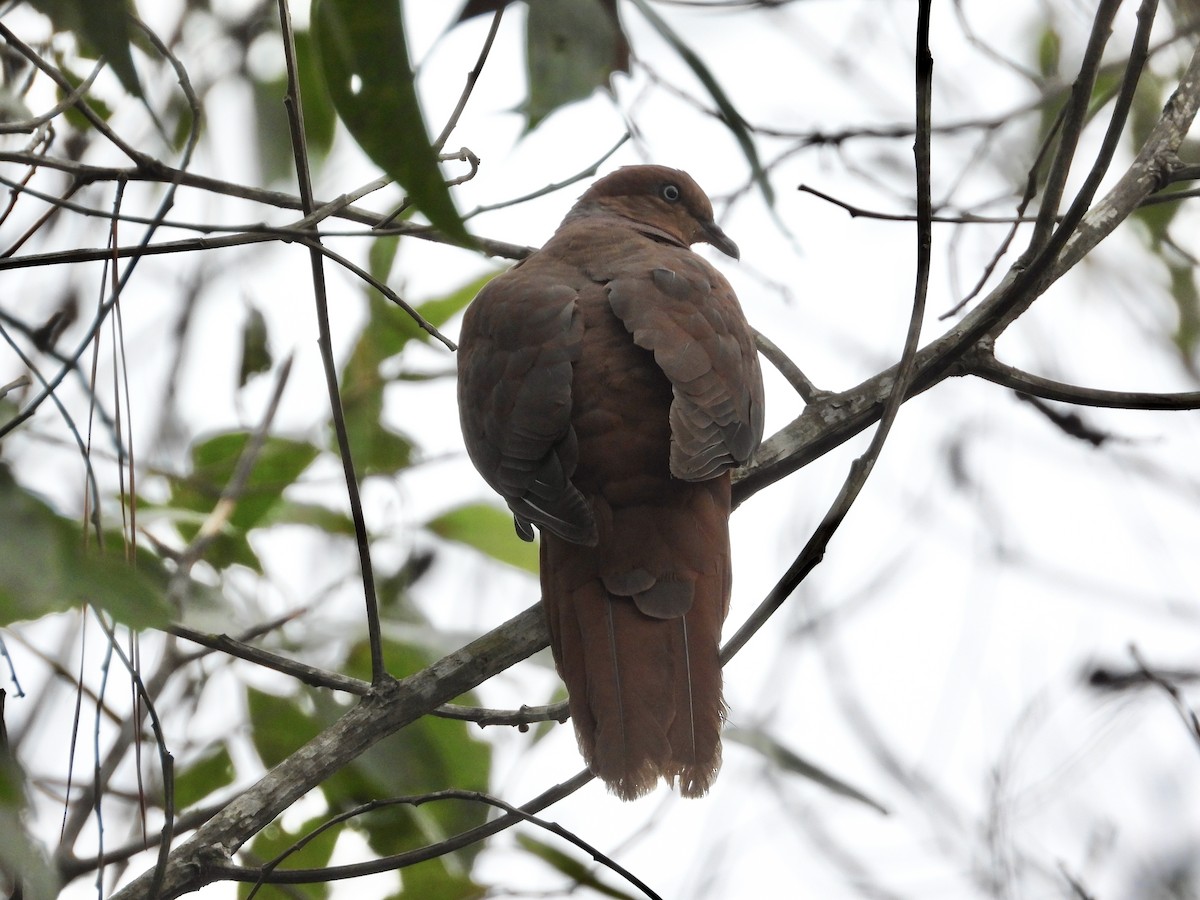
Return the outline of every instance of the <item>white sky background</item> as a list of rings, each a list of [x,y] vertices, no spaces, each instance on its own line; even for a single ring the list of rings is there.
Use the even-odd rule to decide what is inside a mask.
[[[666,897],[983,897],[986,874],[1018,876],[1016,896],[1066,896],[1060,862],[1100,898],[1144,896],[1138,873],[1195,857],[1200,823],[1200,753],[1164,696],[1153,692],[1098,699],[1079,684],[1087,661],[1128,662],[1131,641],[1151,664],[1190,666],[1198,652],[1200,483],[1196,414],[1080,410],[1088,422],[1119,437],[1098,451],[1066,437],[1004,389],[968,380],[946,382],[905,406],[872,478],[820,568],[726,671],[731,725],[763,728],[791,749],[856,786],[892,810],[888,818],[768,765],[731,739],[717,786],[705,801],[683,801],[666,791],[623,805],[594,783],[544,814],[616,858]],[[845,390],[896,360],[908,318],[915,262],[913,226],[855,218],[794,188],[802,182],[867,208],[906,213],[913,191],[908,138],[801,151],[773,170],[778,215],[796,239],[782,235],[753,191],[737,201],[721,224],[743,249],[740,265],[701,247],[732,281],[748,314],[822,389]],[[748,121],[801,130],[910,123],[915,3],[812,1],[765,13],[659,9],[704,59]],[[523,8],[512,8],[450,148],[467,145],[483,160],[479,176],[455,192],[462,211],[529,191],[583,169],[619,138],[630,107],[641,133],[604,167],[650,160],[686,169],[717,199],[743,186],[746,167],[728,131],[636,77],[617,77],[617,105],[604,94],[556,113],[524,140],[514,107],[523,99]],[[1049,293],[998,344],[1001,360],[1091,388],[1174,391],[1196,387],[1164,343],[1175,316],[1162,292],[1166,273],[1142,264],[1129,226]],[[182,385],[185,422],[198,433],[256,422],[271,384],[264,378],[228,407],[246,299],[267,315],[277,360],[293,349],[298,356],[277,429],[309,432],[325,415],[305,251],[222,250],[228,271],[205,288],[190,351],[206,355]],[[433,459],[394,484],[369,483],[366,497],[373,525],[396,536],[376,551],[380,564],[432,539],[410,529],[448,507],[490,496],[462,453],[451,382],[394,387],[392,417]],[[734,515],[735,591],[728,635],[755,606],[828,508],[865,436],[756,496]],[[266,533],[257,542],[271,561],[271,586],[249,585],[247,621],[320,600],[307,628],[361,628],[351,554],[305,553],[288,533]],[[439,560],[417,595],[437,625],[473,636],[536,601],[536,580],[497,568],[470,550],[438,544]],[[1028,86],[966,41],[949,4],[934,4],[935,124],[1004,113],[1033,99]],[[408,2],[405,9],[428,118],[436,130],[452,107],[488,26],[485,17],[444,34],[459,5]],[[134,379],[135,433],[152,434],[161,357],[154,337],[170,324],[182,275],[178,261],[148,260],[123,304]],[[942,136],[934,141],[934,197],[966,206],[1010,189],[995,171],[1024,172],[1032,116],[1000,132],[987,158],[956,183],[976,140]],[[581,767],[569,726],[540,742],[497,731],[493,792],[519,804]],[[1003,229],[936,227],[926,340],[949,326],[935,320],[972,284]],[[410,302],[441,296],[489,266],[456,249],[409,240],[401,248],[392,283]],[[193,169],[235,182],[259,178],[236,136],[251,128],[249,99],[231,87],[213,92],[206,112],[213,134]],[[541,244],[585,185],[471,220],[474,232],[518,243]],[[974,30],[1025,64],[1041,4],[964,3]],[[480,863],[479,878],[557,896],[562,877],[517,852],[509,834],[494,840]],[[546,653],[482,689],[495,706],[542,702],[554,684]],[[690,74],[632,8],[621,7],[636,55],[671,82],[702,95]],[[23,478],[70,502],[60,458],[36,459],[40,444],[13,439],[4,450]],[[324,198],[353,189],[376,175],[343,134],[316,190]],[[335,342],[346,348],[363,321],[360,288],[330,266]],[[183,194],[173,218],[254,221],[245,204]],[[1091,18],[1079,5],[1063,3],[1064,72],[1073,73]],[[801,401],[768,367],[768,433],[800,414]],[[453,359],[435,347],[414,351],[405,366],[447,371]],[[873,728],[904,774],[896,779],[871,751],[863,729]],[[313,495],[328,499],[340,476],[332,465],[313,472]],[[1123,9],[1112,49],[1127,48],[1135,7]],[[33,298],[47,273],[27,269],[19,289]],[[218,47],[188,67],[221,67]],[[151,20],[174,21],[158,4],[141,4]],[[365,896],[367,882],[350,882],[337,896]],[[197,722],[227,714],[210,698]],[[1091,131],[1079,164],[1085,171],[1097,138]],[[928,782],[929,792],[914,796],[902,782]],[[10,701],[11,726],[29,713]],[[785,146],[761,143],[764,162]],[[364,240],[333,243],[362,254]],[[223,884],[200,896],[233,896]],[[0,356],[0,384],[14,376]]]

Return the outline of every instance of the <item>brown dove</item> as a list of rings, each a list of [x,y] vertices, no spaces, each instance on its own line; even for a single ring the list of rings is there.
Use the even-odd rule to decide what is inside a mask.
[[[508,502],[520,534],[532,541],[534,524],[540,531],[541,590],[557,668],[566,685],[579,746],[591,769],[622,799],[638,798],[663,778],[690,798],[706,793],[721,763],[720,731],[724,715],[718,642],[730,602],[730,469],[749,460],[763,431],[763,386],[752,333],[728,281],[689,246],[703,241],[738,259],[738,248],[715,223],[711,203],[692,178],[682,171],[658,166],[632,166],[601,178],[582,196],[544,247],[486,285],[465,313],[458,356],[458,397],[465,448],[482,477]]]

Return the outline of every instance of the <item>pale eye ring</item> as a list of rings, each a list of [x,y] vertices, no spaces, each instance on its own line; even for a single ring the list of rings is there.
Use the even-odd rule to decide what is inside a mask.
[[[679,187],[672,183],[666,183],[661,187],[660,194],[663,199],[670,203],[674,203],[679,201],[681,197],[681,193]]]

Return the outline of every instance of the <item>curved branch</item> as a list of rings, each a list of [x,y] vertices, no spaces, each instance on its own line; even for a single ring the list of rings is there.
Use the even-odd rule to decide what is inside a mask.
[[[989,353],[981,350],[971,354],[964,361],[967,372],[999,385],[1043,399],[1091,407],[1170,411],[1194,410],[1200,407],[1200,391],[1163,393],[1147,392],[1126,392],[1082,387],[1061,382],[1028,373],[1002,363]]]

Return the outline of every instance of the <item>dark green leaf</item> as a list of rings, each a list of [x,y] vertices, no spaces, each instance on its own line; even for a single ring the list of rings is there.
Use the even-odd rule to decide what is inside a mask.
[[[315,40],[309,31],[295,33],[295,44],[298,79],[302,102],[305,130],[310,157],[324,158],[331,149],[336,130],[337,114],[323,75]]]
[[[448,788],[487,791],[491,759],[489,746],[478,737],[480,730],[466,723],[426,716],[378,743],[326,783],[326,795],[332,809],[345,809],[369,800],[415,795]],[[407,851],[483,823],[490,810],[482,804],[448,799],[416,807],[401,805],[382,808],[355,820],[375,852],[383,854]],[[421,646],[386,641],[384,651],[388,671],[398,675],[414,673],[434,662],[434,656]],[[369,652],[364,642],[357,645],[343,668],[347,674],[370,678]],[[480,848],[476,846],[460,851],[459,860],[471,860]],[[328,699],[317,696],[317,704],[328,705]],[[476,701],[468,694],[461,702],[469,704]],[[329,709],[331,719],[337,710]]]
[[[885,815],[890,814],[884,806],[857,789],[818,766],[804,759],[763,731],[756,729],[726,728],[725,736],[757,751],[768,760],[782,769],[810,780],[825,787],[834,793],[860,802]]]
[[[284,489],[294,483],[299,476],[315,459],[319,451],[310,443],[274,436],[267,436],[262,443],[242,492],[237,498],[237,507],[230,521],[240,528],[248,529],[258,524],[281,498]],[[186,482],[177,482],[178,491],[177,502],[187,508],[207,513],[231,479],[250,438],[250,432],[234,431],[216,435],[192,446],[193,470]]]
[[[1038,69],[1040,74],[1047,79],[1055,78],[1059,75],[1062,44],[1061,39],[1056,29],[1048,25],[1043,31],[1037,45],[1038,57]]]
[[[197,803],[220,789],[233,783],[235,775],[234,766],[227,747],[222,743],[210,747],[201,757],[186,764],[181,771],[177,770],[174,782],[174,799],[176,811],[181,811]]]
[[[291,501],[285,498],[273,507],[261,524],[268,526],[286,524],[311,526],[332,535],[354,536],[354,527],[351,518],[346,514],[321,505]]]
[[[414,72],[410,64],[400,4],[396,2],[362,2],[358,0],[315,0],[313,7],[313,30],[328,90],[339,115],[365,152],[408,192],[408,199],[447,237],[467,247],[472,243],[441,174],[437,153],[428,136],[416,90]]]
[[[402,888],[397,897],[403,900],[467,900],[489,896],[487,891],[458,866],[449,866],[445,860],[439,858],[426,861],[401,869]]]
[[[523,834],[517,834],[517,841],[525,850],[549,865],[579,885],[587,887],[603,895],[624,900],[633,900],[636,895],[619,890],[604,883],[587,866],[568,854],[544,842]]]
[[[372,241],[368,255],[368,271],[379,282],[386,283],[395,261],[400,241],[398,235],[384,235]]]
[[[1168,266],[1171,278],[1171,294],[1175,302],[1179,320],[1174,339],[1185,361],[1191,362],[1195,357],[1200,344],[1200,290],[1197,285],[1197,273],[1194,267],[1183,262],[1175,261]]]
[[[56,54],[55,61],[60,71],[73,89],[78,87],[85,81],[85,77],[78,74],[71,66],[66,58],[61,54]],[[87,132],[91,127],[89,120],[77,106],[73,105],[66,109],[64,115],[69,123],[81,132]],[[95,114],[103,121],[107,122],[111,118],[112,110],[110,106],[102,100],[96,97],[88,97],[88,105]],[[59,99],[65,99],[69,92],[60,88],[58,92]]]
[[[535,544],[523,541],[516,535],[511,512],[496,506],[481,503],[464,505],[448,511],[427,522],[424,527],[442,537],[468,545],[502,562],[533,573],[538,572],[538,550]]]
[[[116,619],[135,628],[160,627],[171,618],[162,583],[156,583],[153,558],[144,553],[140,558],[150,570],[143,571],[128,564],[121,555],[119,540],[108,540],[109,550],[101,554],[94,546],[85,549],[79,523],[56,514],[45,502],[22,489],[0,465],[0,596],[0,626],[90,603],[108,612]]]
[[[283,72],[276,77],[253,83],[258,135],[257,145],[264,177],[267,182],[283,179],[294,179],[295,168],[291,132],[284,100],[287,93],[287,78]],[[322,76],[311,32],[295,32],[295,44],[299,87],[307,148],[310,162],[318,162],[328,155],[336,129],[336,112]]]
[[[130,49],[130,23],[125,0],[31,0],[32,5],[50,18],[56,30],[73,32],[81,43],[83,49],[105,57],[127,91],[133,96],[142,97],[142,92]]]
[[[607,88],[614,71],[628,71],[629,45],[621,27],[614,0],[529,0],[526,44],[529,96],[525,105],[526,131],[532,130],[547,116],[561,106],[588,97],[598,88]]]
[[[252,375],[269,371],[272,363],[272,357],[269,346],[266,322],[260,310],[252,306],[248,311],[242,330],[242,348],[238,382],[239,387],[244,386]]]
[[[247,539],[249,530],[267,524],[268,515],[283,501],[283,490],[291,485],[316,457],[320,451],[311,444],[268,435],[264,442],[224,532],[218,535],[207,551],[205,559],[219,569],[238,562],[259,571],[261,567]],[[211,512],[225,487],[229,484],[250,436],[247,431],[221,433],[196,444],[192,450],[192,471],[189,476],[171,478],[172,493],[169,506],[177,510],[190,510],[200,515],[176,523],[181,535],[188,541],[194,536],[203,516]]]
[[[492,271],[462,285],[443,297],[432,299],[418,305],[416,310],[424,320],[435,328],[439,328],[466,307],[486,284],[499,273]],[[404,311],[389,305],[391,317],[395,317],[395,336],[400,338],[403,342],[392,351],[397,353],[408,340],[430,341],[431,337],[413,318]]]
[[[455,23],[460,23],[477,16],[485,14],[494,15],[499,9],[507,7],[516,0],[468,0]]]
[[[317,735],[325,724],[310,707],[305,697],[282,697],[247,687],[247,702],[252,739],[261,760],[267,768],[273,767]]]
[[[302,823],[295,831],[287,830],[278,819],[258,833],[248,847],[255,860],[272,861],[317,829],[327,820],[327,816],[319,816]],[[328,865],[342,826],[335,826],[322,831],[302,846],[286,855],[279,868],[320,868]],[[281,886],[260,885],[254,896],[263,900],[294,900],[298,897],[319,899],[329,896],[329,882],[315,882],[307,884],[287,885],[285,890]],[[241,883],[238,888],[238,898],[246,898],[255,886],[250,883]]]

